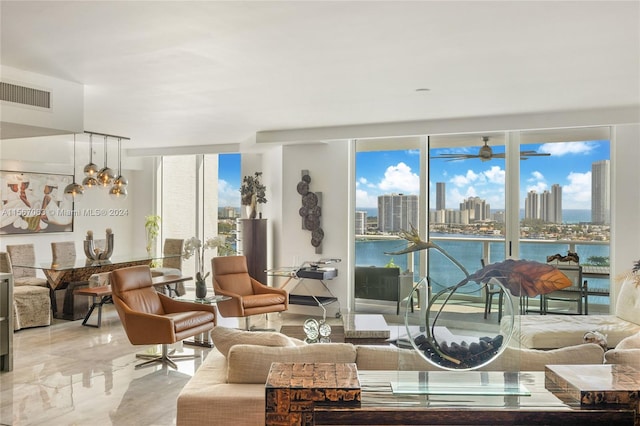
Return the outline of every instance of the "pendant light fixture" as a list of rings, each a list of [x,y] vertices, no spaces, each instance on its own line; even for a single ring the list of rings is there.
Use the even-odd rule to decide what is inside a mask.
[[[118,176],[114,180],[113,185],[110,190],[109,193],[112,199],[124,199],[128,196],[127,188],[128,182],[127,178],[122,175],[121,160],[121,138],[118,138]]]
[[[82,185],[77,184],[75,180],[76,168],[76,136],[74,133],[73,154],[73,182],[65,187],[64,192],[64,196],[67,200],[74,201],[80,201],[84,193],[84,189]]]
[[[104,188],[108,188],[112,184],[115,177],[112,169],[108,167],[107,160],[107,135],[104,135],[105,140],[104,141],[104,167],[99,171],[97,176],[97,180],[100,186]]]
[[[99,170],[97,165],[93,163],[92,156],[93,158],[93,146],[92,142],[93,134],[89,134],[90,148],[90,158],[88,164],[84,166],[84,171],[85,177],[82,183],[85,189],[91,189],[98,186],[99,184],[96,178],[98,174]]]

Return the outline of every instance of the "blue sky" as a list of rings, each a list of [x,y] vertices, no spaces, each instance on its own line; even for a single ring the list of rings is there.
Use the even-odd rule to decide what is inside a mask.
[[[591,164],[595,161],[609,158],[609,141],[589,141],[584,142],[550,143],[521,146],[521,150],[531,150],[552,154],[548,157],[533,157],[521,162],[521,192],[520,206],[524,207],[524,198],[529,190],[535,190],[540,193],[557,183],[563,187],[563,209],[591,209]],[[363,152],[357,154],[356,167],[356,207],[361,208],[376,208],[378,195],[393,193],[419,194],[419,153],[415,151],[405,151]],[[457,208],[463,199],[473,196],[481,197],[489,202],[492,209],[504,208],[504,200],[505,160],[495,158],[489,161],[483,162],[478,159],[469,159],[461,161],[430,160],[430,185],[431,197],[435,200],[435,182],[446,182],[446,208]],[[479,147],[449,149],[433,149],[431,156],[449,152],[477,154]],[[497,146],[493,148],[494,154],[504,152],[504,148]]]
[[[239,191],[241,178],[240,174],[241,164],[241,154],[219,154],[219,166],[218,193],[218,202],[220,207],[233,206],[240,207],[240,193]]]

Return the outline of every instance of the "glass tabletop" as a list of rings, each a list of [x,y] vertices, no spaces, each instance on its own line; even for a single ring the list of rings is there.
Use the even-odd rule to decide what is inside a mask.
[[[76,258],[74,262],[60,263],[53,263],[52,261],[44,262],[37,262],[29,264],[15,263],[11,266],[15,267],[37,269],[59,271],[71,270],[85,268],[122,264],[133,262],[141,262],[147,260],[150,262],[154,260],[159,260],[174,257],[176,256],[153,256],[151,257],[146,254],[141,254],[143,255],[113,256],[107,260],[93,260],[82,257]]]
[[[203,298],[183,297],[176,298],[176,300],[181,301],[193,302],[205,304],[214,304],[218,302],[223,301],[229,300],[232,298],[228,296],[218,295],[214,295],[207,297]]]

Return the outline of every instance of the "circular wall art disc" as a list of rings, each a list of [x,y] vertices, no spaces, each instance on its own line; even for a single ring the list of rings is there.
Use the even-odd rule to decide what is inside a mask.
[[[301,195],[306,195],[309,191],[309,184],[306,182],[302,181],[297,184],[297,192]]]
[[[311,215],[307,215],[304,220],[305,228],[308,230],[314,231],[320,227],[320,220],[319,216]]]
[[[302,197],[302,202],[303,206],[309,208],[317,206],[318,202],[318,198],[316,194],[312,192],[308,192],[307,194]]]
[[[310,175],[306,174],[308,175],[303,175],[302,177],[302,181],[307,182],[305,183],[309,183],[311,182],[311,178]]]

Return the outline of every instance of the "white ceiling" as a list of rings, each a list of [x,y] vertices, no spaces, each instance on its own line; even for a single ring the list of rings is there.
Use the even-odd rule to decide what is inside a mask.
[[[1,1],[1,61],[4,65],[85,84],[85,129],[131,137],[131,147],[139,148],[244,143],[253,140],[259,131],[541,112],[640,105],[640,11],[638,1],[532,1],[447,1],[353,1],[242,2],[238,1],[161,2],[149,1],[42,1]]]

